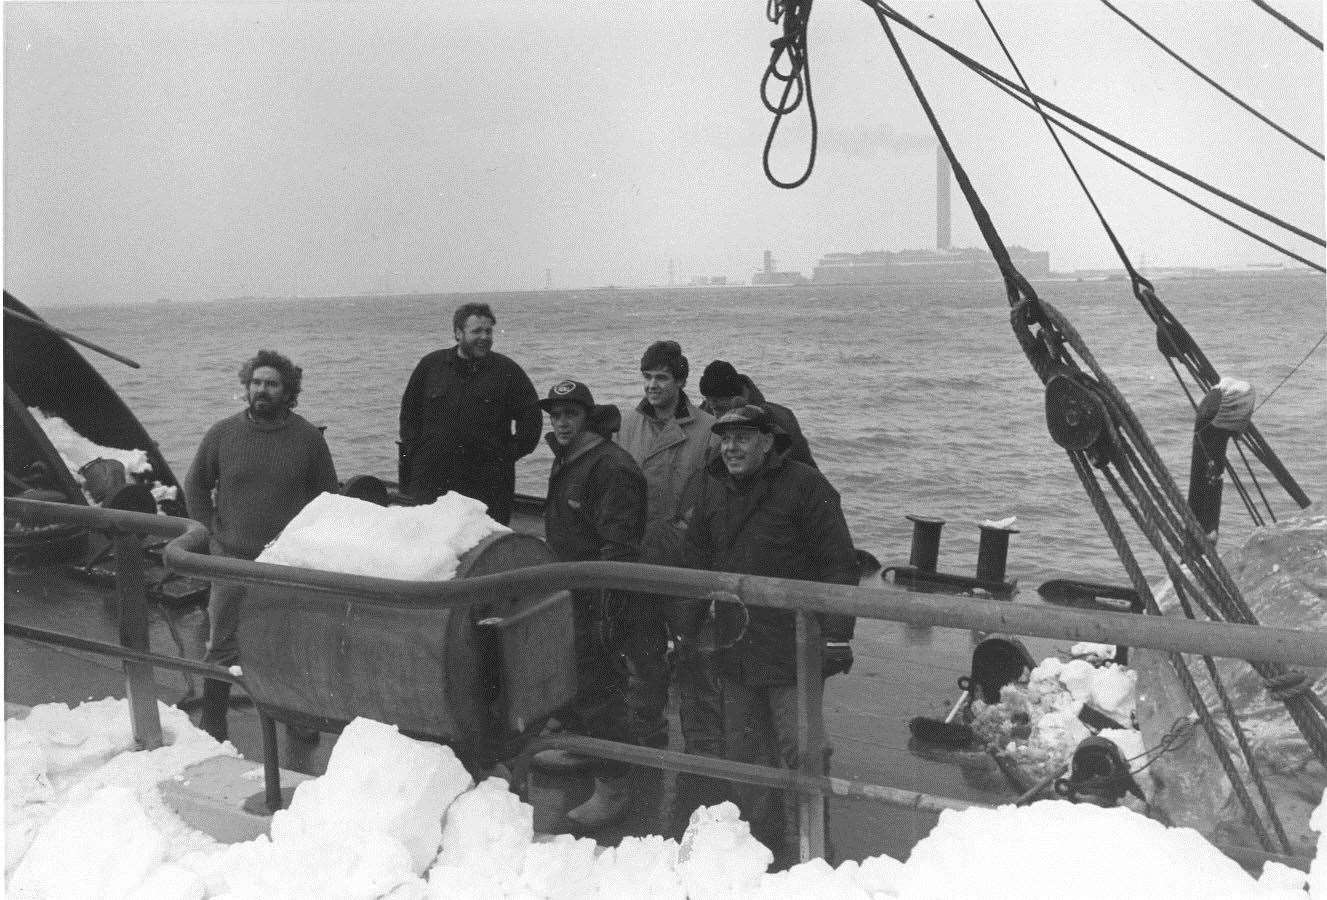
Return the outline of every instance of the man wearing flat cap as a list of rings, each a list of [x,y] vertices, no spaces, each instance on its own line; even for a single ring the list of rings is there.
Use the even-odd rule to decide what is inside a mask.
[[[567,379],[555,385],[538,405],[548,414],[553,429],[545,437],[554,454],[545,507],[545,539],[560,561],[637,561],[645,521],[646,482],[633,458],[610,439],[621,423],[616,405],[596,405],[587,385]],[[615,657],[622,651],[612,633],[622,627],[622,599],[607,591],[576,591],[573,597],[575,650],[578,685],[576,698],[557,716],[568,731],[606,740],[631,742],[625,705],[626,673]],[[552,770],[595,769],[595,789],[590,799],[565,814],[575,830],[593,831],[620,819],[629,811],[628,765],[613,761],[593,761],[555,749],[535,754],[535,765]]]
[[[853,546],[837,492],[817,469],[791,459],[775,446],[780,429],[766,408],[746,404],[724,413],[711,428],[720,438],[720,454],[707,465],[686,529],[685,554],[687,566],[707,570],[850,585],[858,584],[858,569]],[[732,760],[797,769],[801,763],[797,737],[796,664],[796,619],[793,611],[717,601],[714,614],[724,721],[725,756]],[[776,864],[794,861],[798,843],[796,795],[789,793],[778,802],[778,793],[765,788],[737,785],[737,801],[755,836],[774,849]],[[819,618],[823,640],[834,650],[826,655],[827,669],[815,677],[847,670],[847,641],[852,637],[852,617],[823,614]]]
[[[763,407],[769,412],[776,425],[786,436],[790,458],[817,468],[808,443],[802,432],[796,415],[787,407],[768,401],[748,375],[740,372],[727,360],[714,360],[706,366],[699,381],[698,388],[704,400],[701,407],[717,417],[732,409],[749,404]]]

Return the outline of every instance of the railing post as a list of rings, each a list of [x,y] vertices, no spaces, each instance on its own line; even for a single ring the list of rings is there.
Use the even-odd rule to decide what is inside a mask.
[[[129,649],[147,651],[149,646],[144,555],[139,535],[117,529],[112,534],[116,559],[116,582],[120,644]],[[163,742],[161,725],[159,717],[153,667],[146,663],[124,660],[123,668],[134,739],[140,748],[150,750],[161,747]]]
[[[797,610],[796,615],[797,691],[797,732],[801,774],[821,778],[825,773],[825,737],[823,715],[822,639],[818,614]],[[825,855],[825,798],[822,790],[810,790],[798,793],[799,857],[802,862]]]

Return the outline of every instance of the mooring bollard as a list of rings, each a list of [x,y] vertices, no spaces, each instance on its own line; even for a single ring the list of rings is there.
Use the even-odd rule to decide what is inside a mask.
[[[976,577],[979,581],[1004,583],[1009,539],[1012,534],[1019,533],[1019,529],[985,524],[979,524],[980,533]]]
[[[909,564],[919,571],[935,572],[937,568],[941,529],[945,523],[944,519],[913,515],[909,514],[905,517],[914,523]]]

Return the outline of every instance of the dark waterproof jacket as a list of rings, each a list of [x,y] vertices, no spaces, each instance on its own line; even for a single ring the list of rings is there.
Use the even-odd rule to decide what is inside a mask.
[[[807,439],[803,435],[797,418],[791,410],[784,406],[767,400],[761,392],[747,375],[738,373],[744,385],[748,402],[759,405],[767,409],[775,423],[783,432],[786,438],[776,441],[776,450],[786,449],[790,459],[807,464],[814,468],[818,467],[812,456]],[[706,402],[701,407],[712,414],[713,410]]]
[[[430,470],[449,469],[459,463],[505,470],[536,448],[543,427],[536,390],[518,363],[495,351],[473,361],[460,356],[454,346],[428,354],[420,360],[410,378],[402,398],[400,414],[400,435],[405,462],[403,469],[409,481],[428,480]]]
[[[637,562],[646,516],[646,483],[642,473],[630,454],[607,438],[620,424],[620,413],[615,405],[595,406],[589,428],[571,448],[564,448],[549,434],[545,437],[554,453],[545,508],[545,539],[560,561],[608,560]]]
[[[684,559],[690,568],[851,585],[858,584],[858,565],[837,492],[817,470],[773,451],[757,475],[740,481],[729,476],[720,458],[709,463],[686,529]],[[752,606],[744,614],[737,605],[721,603],[716,611],[716,631],[720,644],[735,642],[720,654],[720,670],[727,676],[752,686],[794,684],[796,679],[795,618],[791,611]],[[851,638],[853,618],[848,616],[821,615],[822,636],[827,640],[846,640]]]

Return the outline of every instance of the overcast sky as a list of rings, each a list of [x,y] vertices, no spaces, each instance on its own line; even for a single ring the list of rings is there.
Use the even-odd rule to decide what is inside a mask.
[[[671,259],[677,280],[719,274],[746,281],[768,247],[785,267],[807,272],[825,252],[934,246],[934,138],[872,13],[854,0],[818,0],[809,41],[822,150],[809,184],[790,192],[768,185],[759,160],[770,118],[756,92],[776,28],[765,20],[763,0],[676,0],[666,3],[533,1],[518,3],[4,3],[5,286],[37,308],[64,303],[362,292],[521,289],[554,286],[667,284]],[[1034,88],[1056,102],[1316,234],[1323,233],[1323,163],[1227,101],[1096,1],[992,2],[986,6]],[[904,36],[905,49],[1006,242],[1049,250],[1054,269],[1112,266],[1115,256],[1037,118],[917,39]],[[1118,0],[1117,6],[1236,94],[1317,148],[1322,148],[1323,54],[1249,1],[1153,2]],[[1222,227],[1071,141],[1067,142],[1128,251],[1148,265],[1222,265],[1279,259],[1275,253]],[[974,3],[901,3],[901,12],[1001,72],[1009,72]],[[781,131],[775,167],[787,178],[799,173],[807,144],[801,114]],[[1323,18],[1318,0],[1272,0],[1275,7],[1319,37]],[[973,220],[955,191],[954,245],[979,244]],[[1322,251],[1301,239],[1285,238],[1299,252],[1321,262]]]

